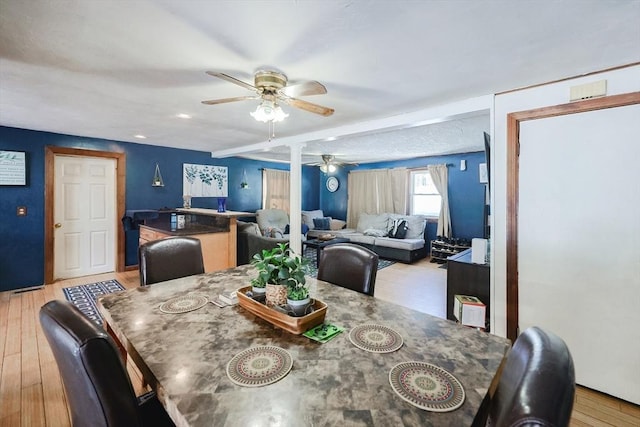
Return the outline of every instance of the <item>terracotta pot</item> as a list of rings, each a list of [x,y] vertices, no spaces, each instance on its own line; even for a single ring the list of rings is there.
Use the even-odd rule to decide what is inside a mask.
[[[287,287],[284,285],[266,284],[266,306],[272,307],[275,305],[281,306],[287,304]]]

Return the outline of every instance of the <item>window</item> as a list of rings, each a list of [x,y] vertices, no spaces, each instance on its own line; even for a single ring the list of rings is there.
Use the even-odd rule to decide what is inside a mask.
[[[411,182],[410,189],[410,213],[413,215],[425,215],[431,217],[439,217],[441,206],[441,197],[434,184],[430,173],[426,170],[415,170],[410,173]]]
[[[290,183],[290,176],[289,171],[281,170],[263,169],[263,200],[262,207],[265,209],[280,209],[285,210],[288,214],[290,207],[289,203]]]

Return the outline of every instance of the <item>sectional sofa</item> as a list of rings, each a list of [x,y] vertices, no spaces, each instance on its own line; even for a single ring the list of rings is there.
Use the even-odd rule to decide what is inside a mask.
[[[346,222],[325,217],[322,210],[302,211],[302,222],[309,227],[307,238],[316,238],[324,234],[329,234],[339,237],[349,238],[350,242],[367,247],[375,252],[382,258],[395,260],[407,263],[411,263],[415,261],[426,257],[428,253],[425,238],[426,217],[419,215],[405,215],[389,213],[375,214],[360,214],[356,228],[345,228]],[[408,228],[405,237],[401,239],[388,236],[395,219],[403,219],[407,221]],[[319,217],[325,221],[318,221]],[[316,226],[322,224],[321,229]]]

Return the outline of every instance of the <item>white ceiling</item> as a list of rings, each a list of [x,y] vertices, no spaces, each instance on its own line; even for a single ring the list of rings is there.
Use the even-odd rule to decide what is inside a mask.
[[[318,80],[326,86],[328,94],[301,99],[334,108],[335,114],[327,118],[284,105],[290,116],[275,127],[276,140],[303,142],[308,134],[320,132],[339,139],[306,144],[304,161],[317,162],[321,153],[335,154],[342,161],[363,162],[391,158],[482,150],[481,132],[490,130],[487,111],[455,120],[379,134],[368,128],[367,135],[341,137],[340,132],[345,126],[413,112],[430,107],[640,61],[640,0],[563,0],[511,1],[507,0],[409,1],[293,1],[200,1],[0,0],[0,125],[212,152],[252,145],[268,140],[268,125],[257,122],[247,114],[257,106],[257,100],[207,106],[200,100],[252,95],[244,88],[204,74],[206,70],[218,70],[250,83],[256,69],[276,69],[288,75],[290,81]],[[255,158],[287,160],[287,149],[244,153]],[[177,118],[178,112],[192,115],[192,119]],[[148,136],[145,140],[135,139],[136,133]]]

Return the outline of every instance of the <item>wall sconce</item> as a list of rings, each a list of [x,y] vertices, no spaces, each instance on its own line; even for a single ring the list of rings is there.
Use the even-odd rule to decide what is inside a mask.
[[[246,169],[244,169],[243,172],[242,180],[240,185],[242,189],[249,189],[249,185],[246,172]]]
[[[155,171],[152,183],[153,188],[154,187],[164,187],[164,183],[160,171],[158,163],[156,163]]]

